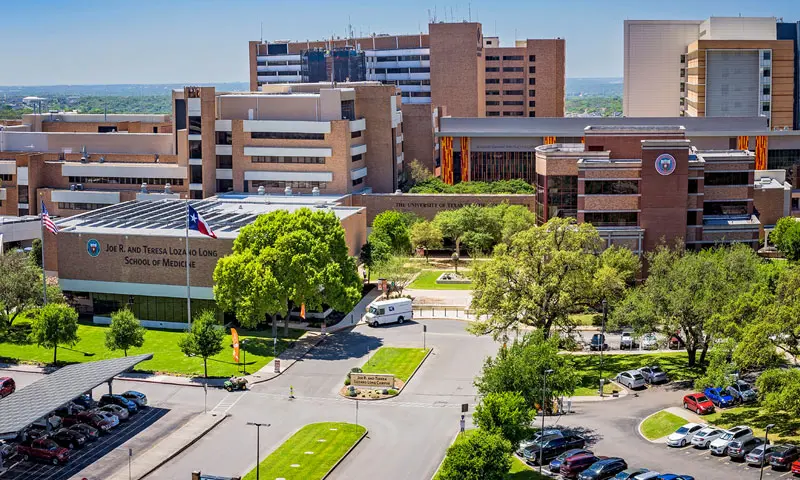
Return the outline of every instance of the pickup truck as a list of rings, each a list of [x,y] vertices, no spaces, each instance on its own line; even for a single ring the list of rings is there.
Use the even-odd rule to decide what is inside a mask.
[[[18,449],[18,453],[26,460],[33,458],[57,465],[64,464],[69,461],[69,449],[60,446],[54,441],[48,438],[38,438],[34,439],[29,439],[19,444]]]

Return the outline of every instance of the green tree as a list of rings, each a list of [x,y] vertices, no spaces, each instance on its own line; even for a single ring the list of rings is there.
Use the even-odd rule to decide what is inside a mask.
[[[578,379],[569,356],[559,354],[559,339],[555,336],[546,339],[542,330],[528,332],[519,339],[514,340],[510,346],[502,348],[496,357],[490,357],[485,360],[481,375],[476,378],[475,385],[480,394],[486,396],[493,393],[516,392],[523,396],[527,405],[542,405],[543,397],[545,408],[552,404],[552,398],[563,396],[571,396],[576,388]],[[542,391],[545,386],[544,375],[547,370],[553,370],[546,378],[546,391]]]
[[[372,225],[372,231],[371,235],[381,238],[391,249],[393,253],[402,254],[408,254],[411,249],[410,234],[410,229],[411,217],[400,212],[391,210],[387,210],[377,215],[374,219]]]
[[[469,434],[460,436],[448,449],[437,478],[441,480],[503,480],[510,469],[512,464],[511,454],[512,446],[510,442],[499,435],[479,429]]]
[[[739,370],[736,364],[732,359],[735,343],[731,338],[711,348],[709,355],[709,364],[702,376],[697,378],[694,383],[695,389],[702,390],[709,387],[725,388],[733,384],[735,380],[735,373]]]
[[[105,340],[106,347],[110,350],[123,350],[125,357],[130,348],[139,348],[144,344],[144,340],[146,329],[142,327],[134,315],[129,309],[126,308],[112,313],[110,326],[106,333]]]
[[[523,325],[536,327],[548,335],[554,326],[568,326],[569,314],[579,305],[593,305],[599,300],[593,287],[595,275],[601,263],[601,258],[598,254],[602,244],[596,229],[588,223],[579,224],[573,219],[553,218],[545,224],[516,234],[509,246],[499,245],[490,261],[474,265],[471,276],[474,286],[471,306],[476,318],[483,317],[487,319],[471,323],[470,330],[477,334],[492,334],[496,337]]]
[[[793,417],[800,415],[800,370],[796,369],[781,369],[775,368],[763,372],[756,381],[756,387],[761,404],[768,412],[775,413],[784,412]]]
[[[223,343],[225,336],[225,331],[219,323],[213,310],[204,310],[194,317],[190,331],[185,334],[180,338],[178,343],[181,350],[186,356],[197,356],[203,358],[204,372],[204,377],[208,378],[207,367],[207,358],[219,354],[223,349]]]
[[[37,267],[42,268],[42,241],[37,238],[32,241],[31,249],[29,255],[31,260]]]
[[[282,315],[285,320],[283,333],[288,336],[288,320],[291,306],[305,304],[307,309],[314,311],[327,305],[340,312],[349,312],[361,298],[361,281],[358,275],[355,259],[349,256],[343,228],[334,213],[301,209],[292,213],[282,210],[259,216],[255,222],[242,228],[233,246],[233,253],[218,261],[214,273],[216,303],[224,310],[235,313],[237,319],[244,327],[254,327],[268,315]],[[273,320],[273,333],[277,334],[277,325]]]
[[[469,205],[458,209],[438,212],[434,219],[434,223],[442,232],[444,237],[450,239],[455,245],[455,251],[460,252],[462,242],[472,253],[485,252],[501,240],[502,233],[501,219],[497,211],[490,207],[483,207],[475,205]]]
[[[519,392],[494,392],[486,395],[476,407],[473,416],[473,421],[482,429],[489,432],[499,434],[513,445],[517,445],[528,436],[534,413],[529,404]]]
[[[434,178],[433,174],[429,168],[419,160],[415,158],[411,162],[409,166],[410,170],[410,175],[414,185],[426,182]]]
[[[410,232],[410,240],[414,248],[423,248],[426,260],[427,262],[429,258],[429,249],[441,248],[443,239],[443,233],[435,223],[428,221],[421,221],[412,225]]]
[[[40,301],[42,292],[42,273],[25,253],[8,252],[0,255],[0,330],[5,330],[11,327],[17,316]]]
[[[421,268],[415,264],[407,262],[407,258],[403,256],[396,255],[391,257],[379,266],[390,287],[386,291],[387,299],[391,292],[396,292],[401,296],[404,289],[412,282],[416,275],[420,272]]]
[[[367,280],[370,282],[372,270],[377,266],[387,261],[391,256],[391,250],[389,246],[378,237],[371,234],[366,243],[362,246],[359,258],[360,262],[367,268]]]
[[[515,234],[525,231],[536,225],[536,215],[523,205],[514,205],[502,204],[492,208],[495,208],[501,217],[500,221],[501,225],[501,241],[509,245]]]
[[[769,239],[782,254],[788,259],[794,261],[800,260],[800,223],[793,217],[783,217],[776,222],[775,228],[770,234]]]
[[[600,265],[594,276],[593,286],[596,292],[595,297],[600,300],[606,299],[609,304],[614,305],[623,298],[628,287],[632,286],[641,268],[641,263],[636,255],[628,249],[616,246],[611,246],[602,252],[600,256]]]
[[[32,323],[31,339],[40,346],[53,349],[53,364],[57,363],[57,349],[59,344],[73,345],[77,343],[79,339],[77,333],[78,323],[77,325],[78,316],[77,312],[70,306],[63,304],[49,304],[40,308]]]

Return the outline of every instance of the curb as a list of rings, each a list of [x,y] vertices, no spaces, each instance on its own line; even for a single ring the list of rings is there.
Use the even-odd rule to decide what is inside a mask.
[[[365,430],[361,437],[351,446],[345,454],[340,457],[337,461],[322,478],[321,480],[325,480],[339,465],[361,442],[367,435],[370,431],[364,426]]]
[[[615,385],[620,388],[619,395],[615,397],[611,394],[604,394],[603,398],[598,395],[586,396],[576,396],[570,397],[573,404],[578,403],[590,403],[611,401],[618,400],[622,399],[630,395],[630,390],[613,380],[610,380],[610,383]]]
[[[328,334],[324,335],[317,335],[318,340],[313,343],[307,350],[284,369],[283,369],[278,373],[273,374],[271,377],[259,380],[255,380],[250,383],[250,385],[255,385],[267,382],[280,376],[285,372],[289,370],[293,365],[302,359],[312,350],[321,343],[326,338]]]
[[[382,398],[372,399],[360,399],[353,397],[348,397],[340,394],[340,396],[346,399],[354,401],[360,401],[364,400],[369,401],[376,401],[387,400],[398,397],[402,392],[406,386],[412,379],[416,373],[422,366],[427,359],[433,351],[434,347],[429,347],[427,354],[423,358],[409,377],[407,381],[404,382],[403,386],[399,389],[397,394],[395,395]]]
[[[651,443],[656,444],[664,444],[665,442],[660,440],[665,438],[666,436],[653,440],[648,439],[642,432],[641,428],[644,422],[651,417],[659,413],[668,410],[664,409],[661,409],[649,415],[641,420],[637,426],[637,432],[642,439]]]
[[[445,453],[445,454],[442,458],[442,459],[437,466],[437,467],[434,473],[431,477],[431,480],[434,480],[437,474],[441,468],[443,464],[447,454],[447,450],[446,448]],[[461,432],[455,434],[448,447],[453,445],[458,438]]]

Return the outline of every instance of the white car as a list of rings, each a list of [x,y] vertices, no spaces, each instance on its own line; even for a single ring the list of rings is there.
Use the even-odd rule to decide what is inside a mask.
[[[658,349],[658,341],[655,333],[648,333],[643,336],[641,340],[641,348],[646,350],[653,349]]]
[[[626,331],[622,332],[620,342],[620,350],[627,349],[634,349],[635,344],[632,332]]]
[[[746,426],[737,426],[726,431],[719,437],[710,443],[709,448],[713,454],[722,456],[727,454],[727,450],[730,443],[734,441],[746,441],[753,437],[753,430]]]
[[[637,370],[631,370],[620,373],[616,376],[616,381],[630,389],[645,388],[647,383],[645,377]]]
[[[667,445],[673,447],[683,447],[691,442],[693,438],[698,432],[707,427],[707,425],[694,423],[688,423],[679,428],[667,437]]]
[[[94,412],[108,420],[111,428],[118,426],[120,421],[118,416],[103,410],[95,410]]]
[[[712,441],[717,439],[726,432],[722,429],[714,427],[706,427],[695,434],[692,439],[691,442],[692,445],[699,448],[707,448]]]

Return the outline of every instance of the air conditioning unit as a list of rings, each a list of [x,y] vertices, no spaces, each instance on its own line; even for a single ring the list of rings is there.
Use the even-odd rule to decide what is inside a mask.
[[[81,191],[85,190],[84,189],[84,186],[81,184],[76,184],[76,190]]]
[[[76,190],[76,186],[75,184],[71,184],[70,187],[70,191],[74,191]]]

